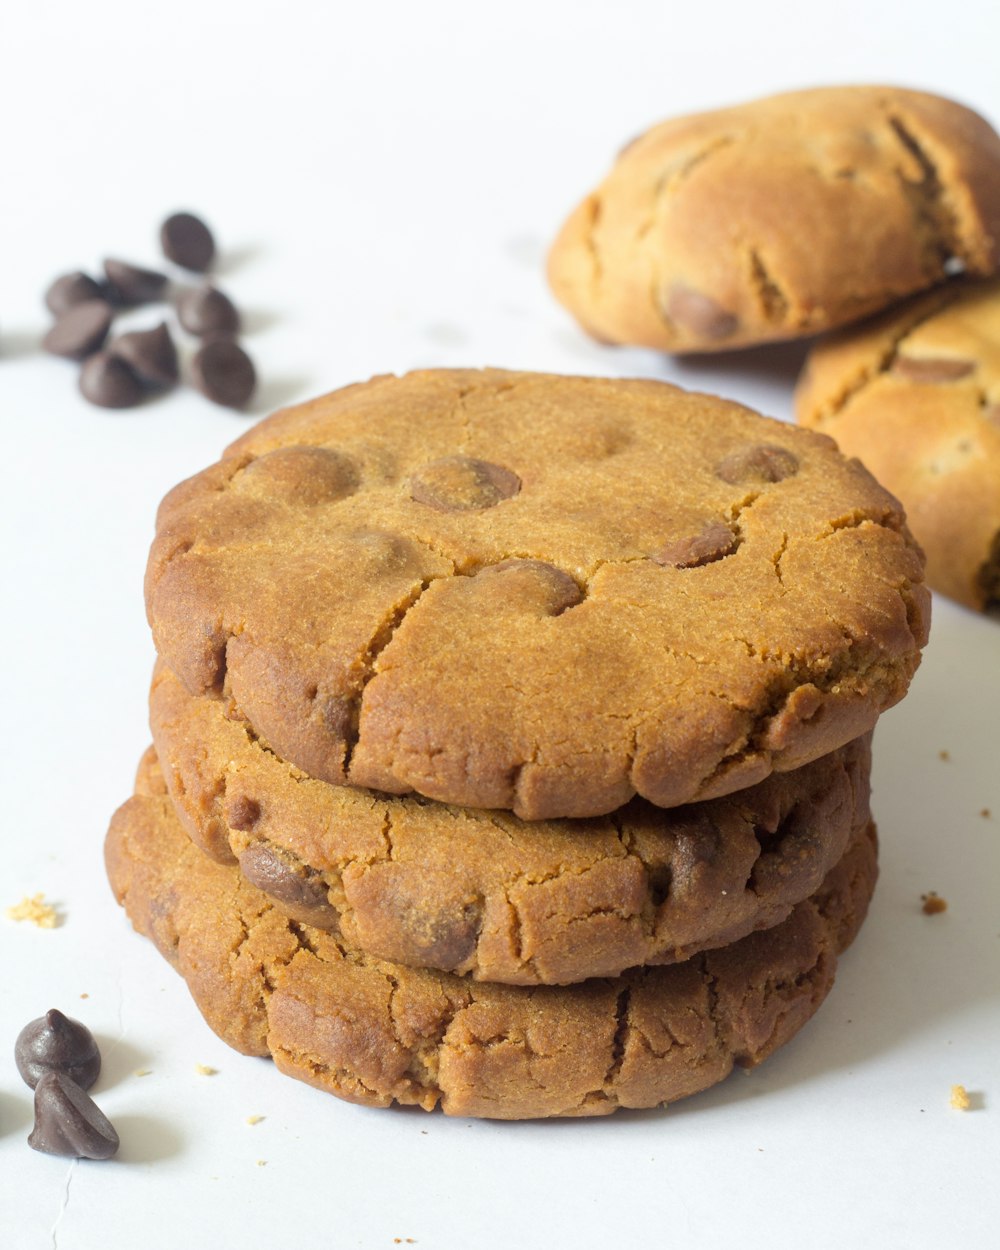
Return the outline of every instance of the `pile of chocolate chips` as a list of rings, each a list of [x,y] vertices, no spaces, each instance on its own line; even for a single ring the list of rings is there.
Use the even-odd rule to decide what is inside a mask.
[[[95,1039],[85,1025],[53,1009],[23,1028],[15,1043],[15,1062],[22,1077],[35,1092],[34,1102],[35,1122],[27,1143],[38,1151],[75,1158],[108,1159],[115,1155],[119,1147],[119,1138],[115,1129],[86,1092],[96,1082],[101,1066],[101,1058]]]
[[[45,303],[56,319],[43,341],[45,351],[82,363],[79,384],[83,396],[95,405],[115,409],[133,407],[151,394],[167,390],[180,381],[178,353],[166,321],[149,330],[131,331],[108,340],[116,310],[166,300],[170,287],[167,275],[116,259],[104,261],[104,278],[97,280],[79,271],[57,277],[45,293]],[[191,363],[191,379],[202,394],[220,405],[236,408],[246,405],[256,385],[254,363],[236,340],[241,320],[230,298],[208,282],[200,287],[181,290],[174,299],[179,326],[202,341]],[[172,214],[161,226],[160,241],[166,259],[191,272],[208,273],[216,253],[215,240],[205,222],[189,212]]]

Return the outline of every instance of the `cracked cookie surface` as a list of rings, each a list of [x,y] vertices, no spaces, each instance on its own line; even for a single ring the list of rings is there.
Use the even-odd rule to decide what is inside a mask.
[[[735,1065],[754,1066],[791,1038],[816,1010],[831,987],[838,953],[851,942],[865,916],[876,875],[874,827],[868,823],[818,890],[780,925],[682,963],[564,987],[501,986],[404,967],[355,952],[329,933],[288,919],[233,868],[215,863],[191,844],[176,820],[151,751],[140,766],[136,795],[114,814],[106,841],[106,861],[113,890],[137,930],[147,936],[182,975],[206,1021],[226,1043],[247,1054],[272,1055],[281,1070],[347,1100],[382,1108],[395,1101],[456,1115],[506,1119],[607,1114],[619,1107],[649,1107],[675,1101],[721,1081]]]
[[[896,88],[862,86],[806,90],[661,123],[625,147],[604,183],[571,214],[550,252],[549,277],[555,294],[591,334],[604,341],[636,344],[680,352],[719,350],[808,335],[862,318],[942,280],[957,267],[984,277],[1000,268],[1000,137],[980,116],[939,96]]]
[[[880,711],[902,698],[926,637],[928,604],[920,558],[895,500],[824,437],[758,416],[739,405],[657,383],[482,371],[439,370],[374,380],[274,415],[233,444],[220,463],[175,488],[162,503],[147,575],[147,606],[157,649],[191,693],[223,696],[271,751],[318,779],[474,807],[509,808],[525,819],[594,816],[615,810],[638,793],[664,808],[728,794],[821,756],[870,729]]]
[[[154,676],[150,705],[154,742],[176,813],[195,844],[222,863],[238,862],[244,876],[294,919],[338,933],[353,947],[409,966],[434,968],[510,984],[561,984],[617,973],[634,966],[675,962],[777,924],[818,887],[855,832],[869,820],[869,736],[793,772],[777,774],[735,795],[665,812],[637,798],[609,818],[524,823],[511,813],[450,807],[414,797],[394,797],[315,781],[262,748],[244,723],[227,717],[223,701],[189,694],[162,664]]]
[[[843,331],[813,348],[796,391],[796,411],[799,422],[834,436],[846,454],[855,455],[903,502],[911,529],[926,552],[928,584],[979,611],[1000,609],[1000,280],[951,284],[854,329]]]

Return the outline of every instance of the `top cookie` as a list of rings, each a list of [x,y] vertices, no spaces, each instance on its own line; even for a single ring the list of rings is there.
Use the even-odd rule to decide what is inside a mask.
[[[571,215],[552,248],[548,273],[556,296],[596,338],[681,352],[716,350],[808,335],[858,319],[940,281],[958,266],[971,274],[990,275],[1000,267],[1000,137],[980,116],[949,100],[919,92],[875,86],[805,90],[659,124],[625,147],[608,177]]]
[[[157,648],[191,693],[223,692],[268,748],[316,778],[477,807],[510,808],[525,819],[604,814],[638,793],[664,807],[724,795],[825,754],[869,729],[880,711],[903,696],[926,636],[928,607],[920,557],[895,500],[825,436],[762,418],[739,405],[655,383],[485,371],[426,371],[355,386],[272,416],[231,446],[221,462],[174,489],[162,503],[147,575],[147,606]]]

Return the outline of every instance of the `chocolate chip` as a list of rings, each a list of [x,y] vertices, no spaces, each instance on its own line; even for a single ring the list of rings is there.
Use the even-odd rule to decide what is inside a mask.
[[[117,1132],[87,1093],[69,1077],[61,1073],[49,1072],[40,1078],[35,1089],[35,1124],[27,1143],[35,1150],[61,1156],[99,1160],[108,1159],[116,1154],[120,1144]]]
[[[125,361],[107,351],[92,356],[84,363],[79,380],[80,391],[88,401],[98,406],[115,409],[133,407],[141,401],[144,393],[142,383]]]
[[[932,383],[953,381],[966,376],[974,370],[975,366],[974,362],[960,359],[910,357],[901,355],[896,358],[892,366],[893,373],[907,380],[919,383]]]
[[[548,607],[551,615],[556,616],[582,602],[585,596],[583,591],[575,579],[563,570],[545,561],[521,558],[511,558],[483,568],[478,575],[485,576],[520,570],[528,573],[543,584],[549,596]]]
[[[178,354],[165,322],[149,331],[134,331],[121,335],[109,345],[110,354],[126,362],[139,379],[153,386],[165,387],[175,384],[179,377]]]
[[[650,557],[656,563],[665,567],[686,568],[699,567],[718,560],[732,553],[737,545],[737,539],[731,528],[723,522],[715,521],[707,524],[700,533],[670,541]]]
[[[234,408],[242,407],[250,397],[256,385],[256,374],[251,360],[240,346],[228,339],[215,339],[204,345],[192,360],[192,372],[196,386],[207,398],[221,405]]]
[[[247,465],[239,481],[239,485],[260,483],[270,495],[276,495],[292,504],[313,505],[334,501],[354,493],[359,483],[359,474],[354,462],[334,449],[308,446],[293,446],[266,453]]]
[[[185,291],[177,301],[178,318],[182,327],[190,333],[200,337],[233,335],[239,330],[239,315],[233,303],[224,293],[211,286]]]
[[[117,259],[108,259],[103,263],[111,294],[117,302],[125,306],[131,306],[158,300],[163,296],[168,278],[162,273],[138,267]]]
[[[254,799],[244,795],[238,795],[227,802],[225,810],[226,821],[230,828],[240,831],[246,831],[252,828],[260,818],[261,810],[259,802]]]
[[[109,305],[103,300],[89,300],[72,306],[61,315],[45,336],[42,343],[43,348],[50,353],[70,359],[81,360],[99,350],[106,338],[112,322],[113,314]]]
[[[80,270],[62,275],[54,280],[45,293],[45,302],[50,311],[58,317],[76,305],[90,301],[103,299],[102,286]]]
[[[32,1021],[23,1028],[16,1039],[14,1051],[16,1065],[24,1081],[33,1088],[46,1072],[58,1072],[68,1076],[83,1089],[89,1089],[96,1080],[101,1068],[101,1058],[95,1039],[87,1027],[80,1022],[69,1018],[56,1009],[50,1009],[44,1016]]]
[[[331,695],[314,699],[325,734],[338,740],[344,740],[357,730],[358,713],[354,701],[341,697]]]
[[[708,295],[680,286],[674,286],[668,296],[666,311],[668,317],[695,336],[711,340],[722,340],[732,335],[738,327],[738,318]]]
[[[410,481],[411,499],[442,511],[461,511],[486,509],[516,495],[521,487],[520,478],[510,470],[502,466],[456,454],[431,462],[414,474]]]
[[[329,908],[326,888],[320,876],[299,870],[276,850],[263,843],[254,843],[245,849],[239,857],[240,869],[244,877],[259,889],[277,901],[290,906],[310,908]]]
[[[799,464],[797,457],[783,447],[761,444],[742,448],[727,455],[715,467],[715,475],[730,484],[735,484],[753,480],[768,482],[777,482],[794,475],[798,472]]]
[[[161,227],[160,237],[163,251],[167,258],[179,265],[192,271],[203,272],[208,269],[215,255],[215,243],[211,231],[201,219],[188,212],[179,212],[168,217]]]

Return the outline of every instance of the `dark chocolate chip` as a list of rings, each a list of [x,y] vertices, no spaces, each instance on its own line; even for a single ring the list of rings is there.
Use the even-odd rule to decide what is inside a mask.
[[[80,391],[88,401],[98,406],[115,409],[133,407],[142,400],[144,392],[142,383],[125,361],[107,351],[92,356],[84,363],[79,380]]]
[[[665,567],[686,568],[699,567],[718,560],[732,553],[737,545],[737,539],[731,528],[720,520],[708,523],[698,534],[672,540],[650,557],[656,563]]]
[[[410,479],[410,495],[413,500],[442,511],[461,511],[486,509],[516,495],[521,487],[520,478],[510,470],[502,466],[460,455],[456,455],[437,460],[426,465]]]
[[[130,306],[155,301],[163,297],[167,281],[165,274],[135,266],[126,262],[114,259],[108,259],[103,263],[111,293],[117,302],[125,306]]]
[[[582,602],[585,596],[583,591],[575,579],[563,570],[545,561],[522,558],[511,558],[485,567],[479,572],[479,576],[486,576],[521,570],[529,574],[542,583],[549,596],[548,608],[551,615],[556,616]]]
[[[240,831],[246,831],[252,828],[260,818],[261,810],[259,802],[245,795],[237,795],[228,801],[225,808],[226,823],[233,829]]]
[[[794,475],[798,472],[799,464],[797,457],[783,447],[759,444],[742,448],[727,455],[715,466],[715,475],[730,484],[735,484],[753,480],[768,482],[777,482]]]
[[[680,286],[674,286],[669,293],[666,309],[667,316],[695,336],[711,340],[723,340],[732,335],[738,327],[738,318],[708,295]]]
[[[167,258],[179,265],[192,271],[203,272],[208,269],[215,255],[215,243],[211,231],[201,219],[188,212],[179,212],[168,217],[161,227],[160,237],[163,251]]]
[[[85,302],[102,299],[104,295],[101,286],[92,278],[80,271],[76,271],[62,275],[54,280],[45,293],[45,302],[50,311],[58,317],[73,307]]]
[[[208,398],[221,405],[234,408],[242,407],[249,399],[256,385],[256,374],[252,361],[239,345],[227,339],[216,339],[207,343],[201,348],[192,361],[192,372],[196,387]]]
[[[61,1156],[99,1160],[108,1159],[116,1154],[120,1144],[117,1132],[87,1093],[69,1077],[61,1073],[49,1072],[40,1078],[35,1089],[35,1124],[27,1143],[35,1150]]]
[[[311,874],[297,868],[277,851],[263,843],[255,843],[246,848],[239,857],[240,869],[244,877],[256,887],[276,900],[290,906],[313,908],[329,906],[326,888],[319,874]]]
[[[210,286],[185,291],[177,301],[178,318],[182,327],[191,334],[201,337],[234,335],[239,330],[239,315],[233,303],[222,291]]]
[[[80,1022],[69,1018],[56,1009],[50,1009],[44,1016],[32,1021],[22,1029],[15,1042],[15,1061],[19,1072],[27,1084],[34,1088],[45,1073],[52,1071],[65,1074],[84,1090],[90,1088],[96,1080],[101,1068],[101,1058],[95,1039],[87,1027]]]
[[[317,697],[315,701],[321,724],[326,734],[339,740],[344,740],[357,729],[357,710],[353,700],[333,695]]]
[[[152,386],[161,387],[171,386],[177,382],[179,377],[179,368],[177,351],[166,324],[162,323],[157,327],[147,331],[133,331],[121,335],[109,345],[110,354],[126,362],[139,379]]]
[[[953,381],[966,376],[974,370],[975,366],[974,362],[960,359],[911,357],[902,355],[896,358],[892,366],[893,373],[907,380],[919,383],[933,383]]]
[[[293,446],[266,453],[247,465],[238,484],[259,485],[270,496],[276,496],[293,504],[312,505],[334,501],[354,493],[359,483],[358,469],[350,459],[334,449],[308,446]]]
[[[111,307],[103,300],[95,299],[76,304],[63,313],[44,337],[42,345],[45,350],[56,355],[75,360],[82,360],[100,349],[106,338],[112,322],[113,314]]]

